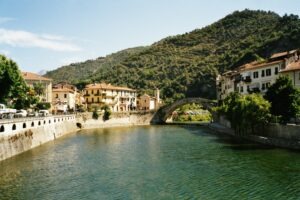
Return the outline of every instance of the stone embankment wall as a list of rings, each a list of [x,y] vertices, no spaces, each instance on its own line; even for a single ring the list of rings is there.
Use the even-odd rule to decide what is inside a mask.
[[[77,122],[79,126],[83,129],[106,128],[109,127],[134,126],[143,125],[150,125],[152,119],[154,114],[153,112],[137,112],[133,113],[113,113],[110,118],[109,120],[104,121],[102,117],[102,115],[101,114],[97,120],[96,120],[92,118],[92,113],[85,113],[77,116]]]
[[[0,161],[21,153],[48,142],[67,134],[71,132],[75,132],[77,129],[76,124],[76,120],[75,115],[66,115],[62,116],[55,116],[39,118],[27,118],[8,120],[0,120]]]
[[[296,149],[300,149],[300,127],[299,125],[291,124],[286,125],[276,124],[270,124],[260,129],[262,130],[257,130],[257,133],[253,135],[247,135],[237,136],[245,139],[263,144],[280,147],[287,148]],[[231,129],[230,122],[223,117],[219,117],[221,118],[217,119],[217,123],[221,125],[221,126],[212,125],[211,128],[217,131],[218,131],[218,129],[223,132],[231,135],[235,135],[233,130]]]

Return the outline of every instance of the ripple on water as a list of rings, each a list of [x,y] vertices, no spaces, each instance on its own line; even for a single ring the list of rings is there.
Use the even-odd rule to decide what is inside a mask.
[[[151,126],[147,127],[120,128],[82,131],[47,144],[0,163],[0,199],[298,199],[300,195],[300,158],[299,153],[279,149],[267,148],[252,144],[236,141],[226,137],[219,137],[211,134],[205,129],[189,127],[171,126]]]

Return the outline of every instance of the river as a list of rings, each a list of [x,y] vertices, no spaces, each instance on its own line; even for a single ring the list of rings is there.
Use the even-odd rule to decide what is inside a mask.
[[[4,161],[0,163],[0,199],[57,199],[147,199],[273,199],[300,199],[300,152],[266,147],[234,140],[225,136],[216,136],[204,128],[196,127],[172,126],[146,126],[144,127],[116,128],[89,130],[84,130],[64,137]]]

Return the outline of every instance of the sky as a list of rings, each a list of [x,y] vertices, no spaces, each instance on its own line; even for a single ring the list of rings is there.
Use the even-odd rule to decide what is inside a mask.
[[[71,63],[83,61],[103,56],[131,47],[150,45],[166,37],[192,31],[210,24],[237,10],[247,9],[273,11],[281,15],[288,14],[300,15],[300,0],[180,0],[0,0],[0,53],[14,60],[22,71],[39,72],[43,70],[52,70]]]

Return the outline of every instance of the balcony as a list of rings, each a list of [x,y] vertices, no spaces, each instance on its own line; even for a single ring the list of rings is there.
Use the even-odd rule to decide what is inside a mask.
[[[242,77],[243,76],[239,75],[235,77],[234,80],[235,83],[238,83],[242,81]]]
[[[243,82],[250,83],[252,81],[250,76],[244,76],[246,77],[242,77]]]

